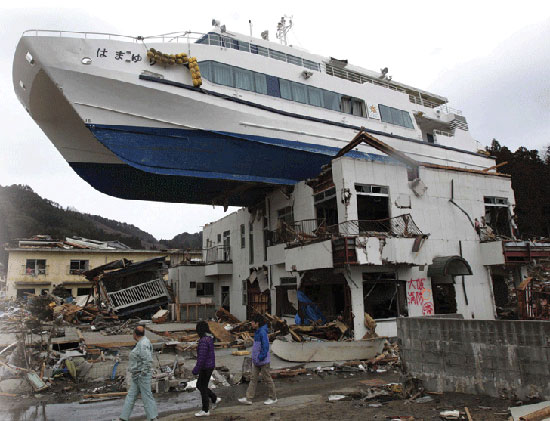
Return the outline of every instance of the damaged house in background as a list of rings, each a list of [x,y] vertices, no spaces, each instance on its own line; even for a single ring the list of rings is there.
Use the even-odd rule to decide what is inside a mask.
[[[513,289],[526,277],[530,258],[512,261],[511,247],[523,247],[516,241],[512,216],[515,203],[510,177],[491,168],[481,168],[478,156],[450,149],[440,164],[417,161],[362,131],[324,169],[318,177],[273,191],[255,205],[240,209],[203,228],[203,263],[184,263],[170,269],[169,279],[181,303],[210,302],[215,306],[222,306],[241,319],[249,318],[254,311],[294,317],[303,305],[299,300],[299,292],[316,304],[328,320],[340,319],[353,327],[355,339],[363,338],[367,332],[363,314],[367,313],[376,319],[378,335],[396,336],[396,317],[444,314],[457,314],[467,319],[493,319],[497,316],[495,301],[500,296],[494,292],[502,287],[498,277],[500,272],[514,268]],[[353,158],[353,151],[363,141],[375,151],[368,160]],[[450,166],[449,161],[457,161],[469,159],[468,165]],[[540,249],[539,245],[531,244],[531,249]]]
[[[125,259],[111,262],[93,269],[84,273],[87,279],[94,284],[100,299],[107,309],[114,311],[117,315],[123,317],[135,314],[141,314],[145,315],[154,313],[159,307],[165,307],[172,300],[163,278],[166,272],[165,257],[158,257],[138,262],[132,262]]]

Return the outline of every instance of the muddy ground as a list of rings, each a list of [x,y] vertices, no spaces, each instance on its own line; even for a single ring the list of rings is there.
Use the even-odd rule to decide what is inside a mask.
[[[457,409],[464,413],[464,407],[468,407],[474,421],[508,420],[508,408],[513,402],[481,396],[452,393],[431,396],[433,401],[426,403],[411,402],[391,396],[383,396],[370,399],[357,399],[333,402],[328,402],[328,396],[343,390],[367,390],[359,381],[377,379],[385,383],[399,382],[401,376],[395,372],[380,373],[311,373],[290,378],[275,380],[279,400],[275,405],[267,406],[262,403],[266,397],[266,389],[261,383],[258,387],[258,394],[252,406],[245,406],[237,402],[238,398],[244,396],[247,384],[214,388],[215,393],[222,397],[222,402],[209,419],[229,421],[240,420],[298,420],[385,420],[400,416],[414,416],[414,420],[440,420],[439,414],[442,410]],[[119,415],[123,402],[122,398],[104,402],[79,404],[82,393],[71,393],[70,389],[59,388],[28,399],[0,397],[0,420],[28,421],[87,420],[111,420]],[[194,415],[200,408],[200,400],[198,391],[192,392],[166,393],[155,395],[159,409],[159,420],[168,421],[196,419]],[[132,420],[145,420],[142,406],[138,400]]]
[[[290,379],[276,380],[279,401],[273,406],[264,406],[263,401],[266,397],[266,390],[261,384],[258,388],[258,395],[252,406],[244,406],[235,400],[244,395],[246,384],[218,391],[223,400],[219,407],[213,411],[209,419],[229,421],[240,420],[294,420],[298,421],[313,420],[384,420],[399,416],[414,416],[414,420],[440,420],[439,414],[442,410],[457,409],[464,413],[464,407],[468,407],[473,420],[482,421],[508,420],[508,408],[513,403],[509,401],[480,396],[451,393],[440,395],[432,395],[433,401],[421,404],[404,400],[391,400],[377,399],[328,402],[328,396],[340,390],[361,387],[359,380],[379,378],[389,382],[396,380],[397,375],[378,376],[371,374],[360,374],[352,376],[327,375],[324,379],[316,375],[295,377]],[[195,410],[160,418],[164,421],[189,420],[195,419]],[[381,407],[369,407],[370,404],[381,404]]]

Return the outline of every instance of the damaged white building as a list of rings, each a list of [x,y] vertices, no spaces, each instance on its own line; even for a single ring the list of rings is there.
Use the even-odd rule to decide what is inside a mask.
[[[492,171],[443,166],[416,162],[369,135],[361,134],[317,178],[273,191],[254,207],[243,208],[203,228],[204,265],[183,264],[170,270],[170,279],[180,296],[180,302],[193,302],[207,296],[216,306],[223,306],[240,319],[249,318],[253,312],[268,312],[282,316],[294,316],[298,310],[297,289],[317,304],[328,320],[340,318],[352,326],[356,340],[365,335],[364,312],[377,319],[377,334],[392,336],[396,334],[395,317],[458,313],[468,319],[495,319],[495,305],[490,267],[505,264],[503,241],[498,238],[510,238],[513,234],[512,210],[515,203],[509,176]],[[362,140],[384,153],[367,160],[344,155]]]

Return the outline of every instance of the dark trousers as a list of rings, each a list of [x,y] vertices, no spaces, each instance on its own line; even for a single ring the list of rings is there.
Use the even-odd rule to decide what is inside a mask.
[[[213,404],[216,402],[217,397],[208,387],[209,380],[211,376],[214,369],[202,369],[199,371],[199,375],[197,383],[197,389],[200,391],[202,400],[202,410],[208,413],[209,409],[209,397]]]

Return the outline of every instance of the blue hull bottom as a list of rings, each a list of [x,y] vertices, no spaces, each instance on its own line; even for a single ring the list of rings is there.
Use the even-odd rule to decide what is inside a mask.
[[[299,181],[316,177],[337,152],[338,148],[250,135],[197,130],[120,126],[88,125],[90,130],[98,140],[127,165],[115,165],[84,163],[70,163],[74,170],[95,188],[109,195],[129,199],[211,204],[215,201],[220,203],[220,196],[229,205],[246,206],[260,200],[268,189],[282,185],[292,185]],[[389,157],[352,151],[347,155],[362,159],[388,161]]]

